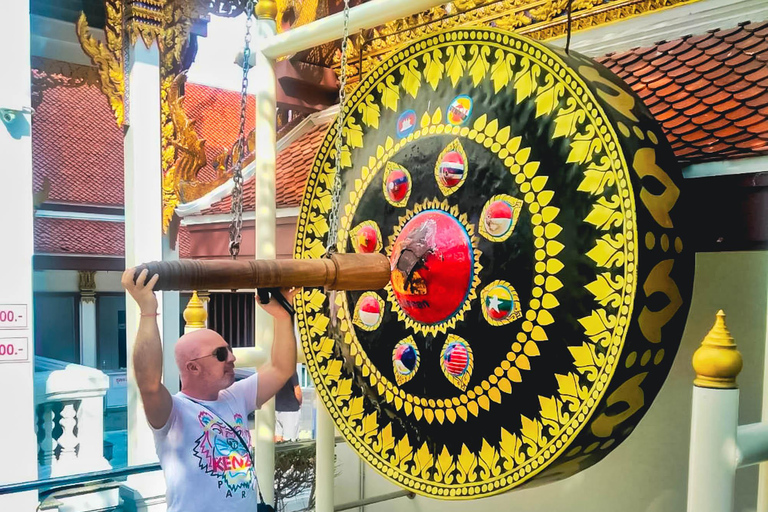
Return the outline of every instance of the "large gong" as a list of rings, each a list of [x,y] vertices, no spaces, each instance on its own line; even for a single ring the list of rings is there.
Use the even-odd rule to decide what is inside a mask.
[[[567,54],[513,34],[490,29],[470,29],[434,34],[393,54],[363,80],[346,105],[338,252],[382,252],[390,258],[393,272],[387,289],[331,294],[319,289],[305,290],[298,300],[298,322],[303,350],[318,393],[345,439],[363,459],[395,483],[426,496],[453,499],[487,496],[526,484],[566,477],[600,460],[629,435],[657,394],[671,366],[683,331],[691,290],[693,262],[681,235],[680,171],[659,127],[632,91],[605,68],[574,52]],[[319,258],[324,252],[332,200],[336,128],[329,129],[312,168],[301,209],[295,257]]]

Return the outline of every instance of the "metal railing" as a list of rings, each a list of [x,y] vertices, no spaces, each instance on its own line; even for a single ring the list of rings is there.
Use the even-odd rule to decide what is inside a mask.
[[[30,491],[47,491],[57,492],[83,486],[87,484],[126,477],[137,474],[161,470],[160,463],[145,464],[65,476],[42,479],[31,481],[0,485],[0,495],[11,494]],[[276,452],[297,450],[315,445],[315,440],[308,440],[277,444],[275,448]]]

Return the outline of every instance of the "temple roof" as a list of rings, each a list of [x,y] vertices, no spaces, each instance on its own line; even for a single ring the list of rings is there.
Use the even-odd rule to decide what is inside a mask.
[[[34,253],[72,255],[124,256],[125,235],[123,222],[111,222],[87,220],[44,218],[34,218]]]
[[[119,206],[124,204],[123,157],[123,134],[116,124],[106,97],[96,86],[84,85],[77,87],[57,87],[46,90],[43,95],[43,101],[36,109],[32,124],[33,183],[36,191],[42,189],[46,177],[50,183],[49,201],[67,203]]]
[[[698,36],[688,36],[668,42],[661,42],[652,47],[639,48],[597,59],[628,83],[643,100],[660,123],[679,160],[684,163],[690,163],[755,156],[768,153],[768,22],[756,23],[744,23],[727,30],[714,30]]]

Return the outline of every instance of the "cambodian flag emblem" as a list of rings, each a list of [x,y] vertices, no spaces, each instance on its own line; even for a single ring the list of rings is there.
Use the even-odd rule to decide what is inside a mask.
[[[397,128],[396,130],[397,136],[401,138],[406,137],[414,131],[416,124],[416,113],[412,110],[407,110],[400,115],[397,122]]]
[[[454,150],[452,151],[448,151],[443,157],[439,167],[439,178],[442,184],[446,187],[451,188],[455,187],[461,183],[466,169],[464,158],[460,152]]]

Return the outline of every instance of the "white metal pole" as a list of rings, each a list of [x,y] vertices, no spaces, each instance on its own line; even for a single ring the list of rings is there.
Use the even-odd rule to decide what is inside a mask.
[[[3,408],[10,415],[0,425],[0,439],[4,439],[3,462],[0,466],[0,485],[37,479],[37,440],[35,435],[34,390],[34,342],[32,310],[33,300],[33,185],[30,101],[30,23],[29,2],[5,2],[3,28],[0,32],[0,46],[7,49],[0,53],[0,150],[1,159],[0,170],[6,192],[0,202],[0,262],[5,270],[0,276],[0,342],[4,346],[0,360],[0,386]],[[30,512],[35,510],[37,503],[37,491],[0,496],[0,510]]]
[[[720,389],[693,387],[692,419],[689,463],[688,498],[687,512],[729,512],[733,510],[734,498],[735,474],[737,466],[736,436],[738,420],[739,389]]]
[[[341,38],[343,27],[343,11],[274,36],[267,40],[261,50],[268,58],[275,59],[285,56]],[[370,28],[444,4],[446,0],[373,0],[349,9],[349,33],[352,34],[366,28]]]
[[[250,83],[254,84],[256,105],[255,134],[255,259],[274,259],[276,255],[276,182],[275,174],[276,149],[276,78],[274,70],[274,62],[264,56],[260,49],[264,41],[276,33],[275,20],[266,13],[261,13],[256,24],[256,32],[255,66],[250,72]],[[274,443],[275,417],[274,398],[263,405],[256,415],[256,469],[260,488],[266,502],[274,505]],[[255,321],[255,343],[269,361],[273,339],[274,328],[272,318],[257,306]]]
[[[333,512],[334,508],[335,444],[335,427],[332,419],[319,397],[318,393],[316,402],[317,424],[316,447],[316,508],[316,512]]]
[[[768,423],[762,422],[748,425],[739,426],[737,432],[737,436],[738,458],[737,463],[739,468],[768,461]]]

